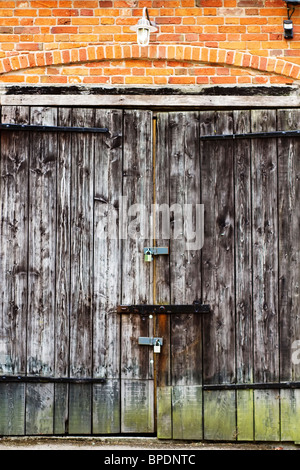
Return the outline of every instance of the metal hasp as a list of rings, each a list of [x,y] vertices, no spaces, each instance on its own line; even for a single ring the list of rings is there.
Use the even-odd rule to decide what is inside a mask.
[[[169,254],[169,248],[167,247],[147,247],[149,248],[144,248],[144,254],[145,254],[150,251],[152,255],[165,255]]]
[[[169,248],[167,247],[146,247],[148,248],[144,248],[144,259],[146,262],[150,262],[153,261],[153,256],[160,255],[165,255],[169,254]]]
[[[163,343],[163,338],[157,337],[139,337],[138,342],[139,345],[143,345],[154,346],[158,344],[159,343],[162,347]]]
[[[210,305],[204,304],[197,300],[192,303],[194,304],[182,305],[148,305],[144,304],[140,305],[119,305],[117,308],[117,313],[126,314],[139,314],[143,316],[151,314],[203,314],[210,313]]]

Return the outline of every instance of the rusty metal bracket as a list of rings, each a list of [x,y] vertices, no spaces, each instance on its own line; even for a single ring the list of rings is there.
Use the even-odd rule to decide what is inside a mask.
[[[117,308],[117,313],[124,314],[138,314],[142,316],[152,314],[205,314],[211,312],[210,305],[204,304],[196,300],[192,304],[182,305],[148,305],[144,304],[140,305],[119,305]]]

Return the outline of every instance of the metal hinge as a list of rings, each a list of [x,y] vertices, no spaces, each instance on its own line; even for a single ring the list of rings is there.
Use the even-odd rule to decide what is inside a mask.
[[[54,126],[40,125],[18,124],[5,124],[1,123],[0,126],[0,130],[11,131],[24,131],[47,132],[67,132],[90,133],[105,133],[110,132],[108,128],[81,127],[76,127]]]

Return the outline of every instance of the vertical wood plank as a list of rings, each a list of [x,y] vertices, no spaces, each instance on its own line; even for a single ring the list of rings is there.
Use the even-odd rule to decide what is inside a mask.
[[[211,440],[223,440],[232,441],[236,440],[236,400],[235,391],[229,390],[221,391],[204,391],[204,439]]]
[[[205,213],[205,225],[204,246],[202,250],[203,290],[203,301],[211,305],[212,313],[204,317],[203,322],[204,351],[203,367],[204,383],[226,383],[235,382],[235,285],[234,222],[233,154],[232,141],[216,142],[203,141],[201,148],[202,201]],[[230,134],[233,130],[233,118],[231,112],[223,111],[202,111],[200,117],[201,135]]]
[[[26,325],[28,284],[27,279],[28,259],[28,178],[29,156],[29,135],[22,132],[1,132],[0,185],[0,278],[0,374],[13,374],[24,373],[26,369]],[[2,107],[2,123],[29,124],[29,107]]]
[[[202,421],[202,386],[174,386],[172,396],[173,420],[173,439],[200,440],[203,438]]]
[[[167,247],[170,249],[170,228],[172,215],[169,210],[170,206],[169,190],[170,184],[170,164],[169,141],[169,113],[158,113],[156,121],[155,149],[153,157],[154,159],[154,202],[155,206],[154,223],[154,238],[156,246]],[[157,388],[171,386],[171,342],[170,315],[158,314],[155,319],[155,336],[162,337],[164,342],[161,353],[155,355],[156,367],[156,378]],[[171,304],[170,289],[170,256],[155,256],[153,261],[154,271],[154,304]],[[158,394],[158,409],[161,405],[164,409],[164,404],[159,404],[160,399],[164,400],[164,391]],[[160,418],[158,414],[158,427],[164,423],[159,423]]]
[[[154,416],[153,412],[154,396],[153,394],[154,388],[153,380],[135,380],[133,379],[129,380],[123,379],[122,384],[121,409],[122,415],[122,431],[125,433],[133,432],[138,433],[145,434],[154,432]]]
[[[252,441],[254,438],[254,403],[253,390],[237,390],[237,439],[240,441]]]
[[[36,133],[31,136],[35,143],[31,146],[29,182],[30,193],[29,216],[29,231],[30,235],[29,242],[29,277],[28,336],[27,355],[28,353],[27,373],[50,376],[54,374],[54,344],[55,280],[56,226],[56,173],[57,151],[57,133]],[[57,108],[31,108],[31,124],[57,125]]]
[[[300,170],[300,144],[299,139],[278,139],[278,178],[279,226],[279,309],[280,331],[280,380],[300,380],[300,369],[293,355],[299,350],[300,342],[300,323],[299,319],[300,299],[299,292],[300,266],[299,233],[300,209],[299,205],[300,191],[299,174]],[[278,130],[292,130],[299,129],[300,121],[300,111],[286,109],[277,111],[277,124]]]
[[[6,384],[2,383],[0,386],[0,434],[6,436],[25,435],[25,384],[14,384],[16,383]]]
[[[172,439],[173,435],[172,430],[173,425],[172,424],[172,391],[173,387],[169,386],[162,386],[157,388],[157,435],[158,439]]]
[[[280,440],[280,399],[279,390],[254,390],[254,406],[255,412],[254,416],[255,424],[255,432],[254,436],[256,441],[276,441]]]
[[[30,196],[29,211],[29,255],[28,298],[29,302],[27,324],[28,337],[27,348],[27,375],[54,376],[55,359],[54,355],[55,347],[55,301],[56,283],[55,279],[56,233],[56,186],[57,164],[57,133],[36,133],[30,136],[34,141],[34,145],[31,145],[30,154],[29,183]],[[54,388],[53,384],[28,384],[26,388],[26,434],[53,434]],[[57,125],[57,108],[31,108],[30,124]]]
[[[69,384],[63,383],[56,383],[54,386],[54,434],[58,435],[62,435],[68,433],[68,422],[69,414],[68,410],[69,396]]]
[[[234,183],[235,197],[235,263],[236,275],[235,279],[236,307],[236,354],[237,360],[236,369],[238,383],[253,382],[253,325],[252,302],[252,236],[251,232],[252,228],[251,223],[251,147],[250,140],[242,139],[244,140],[236,140],[234,147],[234,171],[235,179]],[[250,111],[234,111],[234,133],[249,133],[251,124],[250,119]]]
[[[281,441],[297,441],[298,444],[300,440],[300,428],[299,424],[300,420],[300,389],[294,389],[288,390],[282,389],[280,392],[280,415],[281,437]]]
[[[71,268],[70,255],[71,225],[71,170],[73,157],[72,150],[72,138],[71,133],[65,132],[58,132],[57,180],[57,212],[56,245],[56,282],[55,337],[55,374],[60,377],[69,376],[70,354],[69,356],[70,301],[70,272]],[[72,112],[71,108],[58,108],[58,125],[68,127],[72,125]],[[57,387],[56,393],[65,388]]]
[[[91,434],[92,430],[92,388],[91,384],[75,384],[71,383],[69,386],[69,434],[79,435],[86,435]]]
[[[116,434],[120,433],[120,381],[118,380],[107,379],[106,384],[94,385],[93,388],[93,428],[92,430],[93,434]]]
[[[153,269],[152,263],[144,263],[143,248],[151,245],[150,231],[153,175],[152,156],[152,113],[148,111],[129,111],[124,112],[123,184],[123,200],[121,230],[123,239],[122,246],[122,304],[148,304],[153,303],[152,289]],[[123,432],[141,432],[140,429],[145,429],[145,432],[153,432],[153,419],[149,419],[149,413],[153,415],[153,366],[150,362],[153,358],[153,351],[151,347],[138,345],[138,337],[143,336],[153,336],[153,322],[148,318],[142,318],[138,315],[122,315],[121,371],[122,385],[122,391],[121,395],[122,407],[121,428]],[[144,411],[141,415],[140,409],[141,405]],[[139,393],[143,402],[140,404]]]
[[[195,216],[196,205],[201,203],[200,186],[199,124],[199,117],[197,112],[181,112],[177,113],[170,113],[169,122],[169,132],[168,139],[170,166],[170,181],[169,185],[170,199],[170,206],[176,205],[170,243],[171,304],[190,304],[195,300],[201,298],[201,245],[196,249],[192,249],[191,231],[197,231]],[[173,385],[199,385],[202,381],[202,370],[199,366],[202,362],[201,316],[194,314],[188,315],[187,314],[172,315],[171,324],[172,381]],[[192,219],[190,216],[190,209],[194,212]],[[177,229],[181,224],[181,230]]]
[[[72,135],[71,197],[71,242],[70,247],[71,269],[70,277],[71,293],[70,328],[70,377],[89,377],[92,373],[92,364],[93,338],[92,334],[93,314],[93,257],[94,227],[94,140],[93,135],[79,132]],[[88,384],[70,384],[69,391],[69,434],[91,434],[91,419],[92,407],[91,400],[92,386]],[[73,126],[80,127],[94,127],[94,109],[73,109],[71,120]]]
[[[253,227],[252,231],[253,239],[253,276],[254,288],[253,292],[254,338],[254,381],[258,382],[279,380],[278,315],[278,221],[277,198],[277,148],[275,139],[253,139],[251,143],[252,159],[252,211]],[[276,112],[272,110],[251,110],[251,128],[252,132],[276,131]]]
[[[53,398],[54,394],[54,384],[27,384],[26,389],[26,435],[49,435],[53,434],[53,428],[54,402]]]
[[[95,145],[95,188],[94,229],[95,233],[94,244],[94,302],[95,312],[93,334],[94,377],[118,378],[120,369],[120,318],[116,311],[116,307],[121,301],[121,260],[119,232],[119,207],[122,190],[122,120],[123,114],[121,110],[96,110],[96,127],[108,127],[110,133],[102,135],[97,135]]]
[[[119,233],[119,213],[122,191],[122,150],[123,112],[119,110],[96,110],[96,117],[95,126],[100,127],[108,127],[109,133],[97,136],[95,143],[94,236],[94,311],[93,334],[93,373],[95,377],[102,377],[119,380],[108,381],[106,385],[94,386],[93,409],[93,432],[102,434],[120,432],[120,383],[119,379],[120,369],[120,317],[116,311],[116,306],[121,303],[121,255]]]
[[[92,134],[78,133],[72,135],[72,168],[71,227],[71,304],[70,327],[70,376],[75,377],[83,377],[90,376],[92,372],[92,327],[93,295],[93,234],[94,222],[93,218],[94,200],[94,142]],[[72,116],[72,125],[78,127],[94,127],[94,111],[90,109],[73,109]],[[73,387],[74,393],[77,389]]]

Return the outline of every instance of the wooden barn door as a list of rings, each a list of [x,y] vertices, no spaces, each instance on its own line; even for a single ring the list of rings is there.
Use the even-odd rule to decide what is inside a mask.
[[[229,440],[299,440],[300,399],[299,364],[294,349],[299,346],[299,177],[299,138],[284,136],[274,138],[274,131],[299,129],[300,110],[265,110],[152,112],[148,110],[6,106],[1,109],[2,123],[65,127],[54,132],[1,131],[0,194],[0,435],[157,434],[159,438]],[[156,305],[192,305],[195,300],[211,306],[210,314],[157,311]],[[262,138],[204,140],[203,136],[258,133],[268,133]],[[169,255],[155,255],[150,263],[144,260],[145,247],[168,247]],[[151,313],[117,311],[121,305],[154,305]],[[139,338],[163,338],[160,352],[139,342]],[[106,133],[82,131],[70,132],[71,127],[108,128]],[[168,211],[169,232],[162,230],[162,207]],[[291,379],[296,389],[289,389]]]

